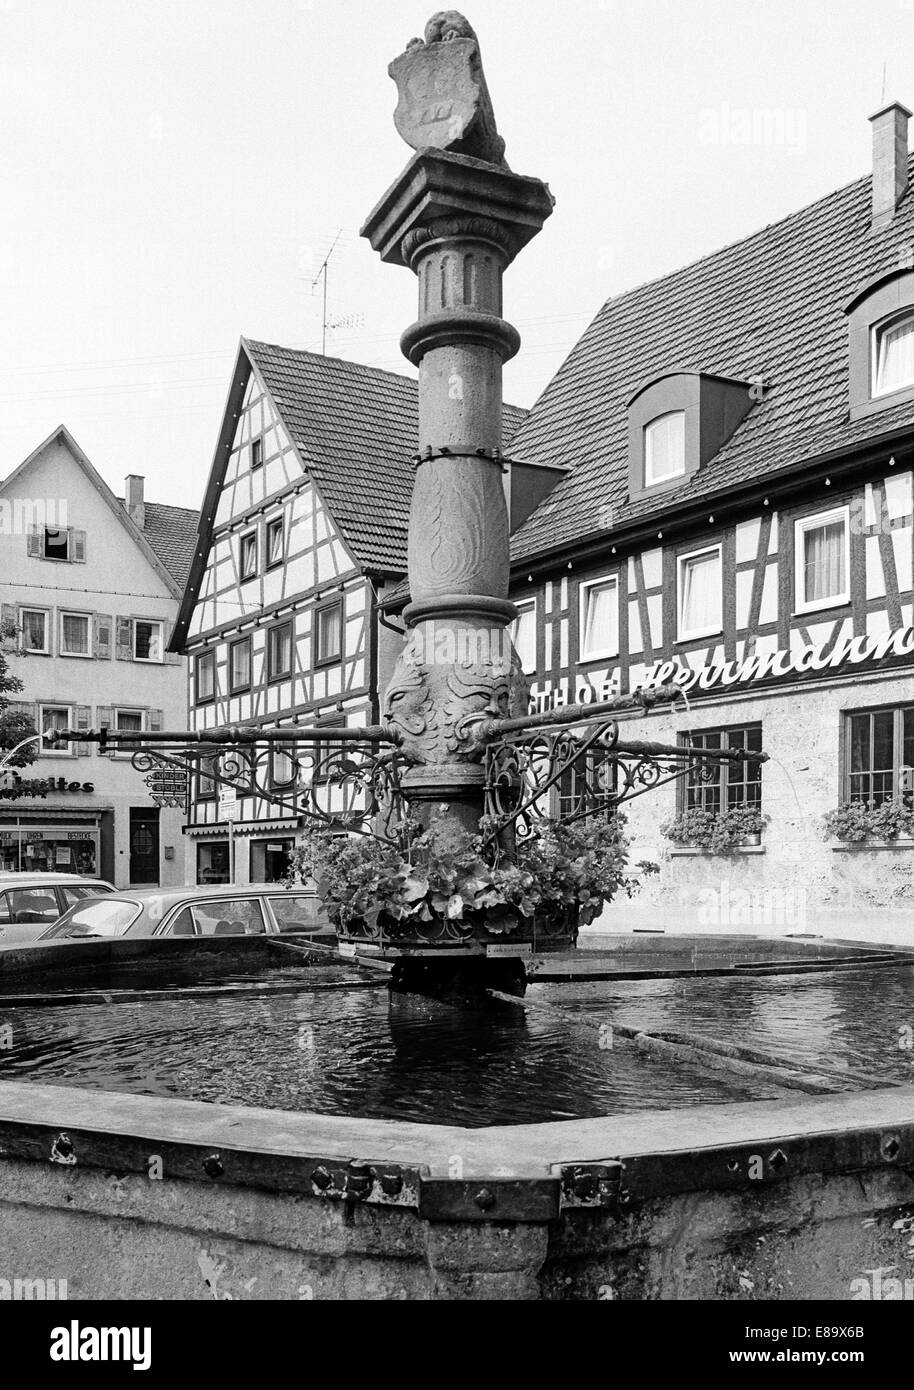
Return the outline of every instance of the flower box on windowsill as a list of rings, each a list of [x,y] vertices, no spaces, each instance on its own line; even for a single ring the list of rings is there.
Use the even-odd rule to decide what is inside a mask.
[[[745,836],[738,844],[734,844],[723,850],[717,850],[702,846],[688,846],[677,844],[671,845],[668,852],[670,857],[691,856],[718,857],[726,857],[730,855],[757,854],[765,853],[765,848],[761,844],[761,837],[760,832]]]

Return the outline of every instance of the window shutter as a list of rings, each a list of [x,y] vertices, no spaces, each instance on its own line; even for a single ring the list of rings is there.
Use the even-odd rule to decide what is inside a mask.
[[[90,706],[76,706],[74,727],[77,732],[84,732],[89,730],[91,726],[91,715],[92,711]],[[95,750],[95,744],[80,742],[75,745],[76,756],[90,756]]]
[[[70,557],[72,562],[81,563],[85,563],[86,557],[86,531],[74,528],[69,528],[70,539],[69,550]]]
[[[111,615],[95,613],[95,654],[98,659],[110,659],[111,655],[112,630],[113,620]]]
[[[183,658],[180,653],[170,651],[168,647],[174,632],[174,623],[165,623],[163,631],[164,657],[166,664],[177,665],[181,665]]]
[[[30,557],[41,558],[42,551],[41,546],[41,540],[42,532],[38,526],[32,525],[29,529],[27,536],[27,555]]]
[[[159,709],[151,709],[147,711],[146,722],[147,729],[151,732],[160,732],[163,728],[163,712]]]
[[[113,707],[100,707],[97,707],[97,718],[99,731],[107,725],[109,731],[113,731],[114,727]],[[107,756],[113,757],[113,753],[109,749]]]
[[[132,622],[131,618],[117,617],[116,622],[116,659],[121,660],[132,660]]]
[[[12,604],[4,603],[0,607],[0,627],[2,627],[4,634],[8,634],[18,626],[18,614],[16,605]]]

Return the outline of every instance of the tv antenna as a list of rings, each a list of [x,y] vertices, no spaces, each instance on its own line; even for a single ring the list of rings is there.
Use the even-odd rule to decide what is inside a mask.
[[[337,233],[317,273],[312,281],[312,294],[318,281],[323,278],[322,342],[322,355],[326,355],[326,343],[328,323],[327,304],[327,291],[329,264],[331,258],[342,233],[342,227]]]

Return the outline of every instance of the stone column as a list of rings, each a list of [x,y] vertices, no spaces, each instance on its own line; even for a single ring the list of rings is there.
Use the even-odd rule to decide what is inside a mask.
[[[519,348],[519,334],[502,316],[502,279],[505,269],[552,212],[553,200],[544,183],[482,160],[444,150],[420,150],[366,222],[363,232],[385,261],[409,267],[418,278],[419,314],[400,342],[405,355],[419,368],[419,438],[409,531],[410,603],[403,613],[410,630],[385,700],[384,720],[400,729],[405,751],[416,763],[404,780],[417,815],[425,819],[432,804],[448,804],[442,824],[476,831],[483,806],[480,726],[490,717],[511,717],[526,712],[527,687],[507,629],[517,612],[509,599],[509,536],[501,457],[502,366]]]

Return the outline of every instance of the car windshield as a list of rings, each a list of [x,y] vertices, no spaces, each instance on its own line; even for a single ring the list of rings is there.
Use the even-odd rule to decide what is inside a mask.
[[[52,927],[43,933],[39,939],[43,941],[53,938],[87,938],[116,937],[122,935],[139,914],[141,905],[135,901],[109,898],[97,898],[73,907]]]

